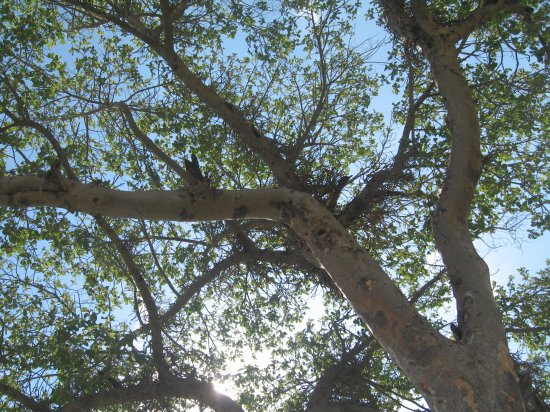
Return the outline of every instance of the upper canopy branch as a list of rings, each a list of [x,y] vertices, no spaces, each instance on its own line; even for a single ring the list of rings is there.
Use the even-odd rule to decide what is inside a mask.
[[[248,147],[252,149],[268,166],[279,183],[286,187],[301,190],[303,186],[289,161],[284,159],[275,143],[266,137],[264,131],[260,130],[244,115],[240,109],[220,95],[214,88],[205,84],[197,74],[193,72],[175,50],[172,40],[175,22],[177,18],[176,13],[182,10],[183,5],[173,10],[165,4],[163,8],[161,22],[163,32],[170,37],[161,41],[158,30],[147,28],[136,15],[132,15],[130,10],[117,9],[118,15],[110,13],[100,8],[78,0],[53,1],[52,2],[93,13],[125,30],[144,42],[168,64],[176,78],[180,80],[213,112],[220,117],[229,125]]]
[[[508,14],[515,14],[521,16],[529,16],[533,11],[533,9],[520,3],[519,1],[502,0],[490,1],[492,2],[487,1],[481,6],[475,9],[469,16],[462,20],[449,26],[454,34],[455,37],[455,41],[465,38],[471,33],[482,26],[501,13]]]
[[[500,0],[486,1],[480,6],[474,10],[465,18],[459,21],[439,22],[430,11],[428,6],[424,0],[412,0],[409,4],[402,0],[379,0],[390,30],[403,39],[413,44],[422,41],[424,37],[431,37],[437,34],[448,38],[451,44],[469,36],[472,32],[482,27],[492,19],[500,14],[514,14],[522,16],[528,16],[533,12],[532,8],[522,4],[517,0]]]
[[[279,183],[283,186],[299,190],[303,186],[289,162],[281,156],[280,151],[272,140],[268,139],[264,132],[255,127],[244,115],[240,109],[222,97],[211,87],[207,85],[194,73],[188,67],[176,51],[162,44],[150,44],[153,50],[162,57],[171,68],[175,76],[183,82],[205,104],[216,114],[222,118],[237,134],[247,146],[251,148],[268,166]]]
[[[73,12],[95,18],[99,21],[108,22],[115,24],[128,33],[132,34],[140,38],[147,37],[149,41],[158,41],[158,34],[152,31],[148,31],[139,18],[130,14],[128,9],[118,7],[112,2],[110,2],[114,12],[112,12],[96,6],[91,1],[69,0],[47,0],[51,4],[56,5]]]

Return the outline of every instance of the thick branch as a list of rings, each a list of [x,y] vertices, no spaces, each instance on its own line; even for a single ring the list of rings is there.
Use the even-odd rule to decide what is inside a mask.
[[[487,1],[483,3],[483,5],[474,10],[468,17],[450,26],[451,27],[455,42],[459,40],[467,37],[474,31],[482,27],[491,20],[499,15],[506,14],[515,14],[519,16],[529,16],[533,10],[529,7],[525,6],[519,2],[502,0],[495,1]]]
[[[53,410],[43,404],[36,401],[32,398],[26,395],[19,390],[10,385],[0,381],[0,393],[5,395],[15,401],[19,403],[26,408],[34,412],[51,412]]]
[[[439,35],[433,31],[428,30],[430,25],[437,24],[430,14],[424,1],[420,0],[413,1],[410,11],[396,8],[404,3],[396,0],[381,0],[382,5],[391,28],[414,43],[420,45],[431,66],[432,72],[447,110],[452,139],[451,146],[451,154],[446,174],[446,178],[433,221],[435,239],[449,273],[458,308],[460,325],[467,336],[466,341],[492,333],[492,337],[486,336],[488,342],[504,341],[504,329],[495,326],[501,324],[492,294],[487,265],[478,255],[471,240],[468,227],[468,219],[476,184],[481,172],[480,129],[476,106],[469,87],[458,61],[458,52],[454,44],[457,39]],[[485,15],[503,7],[502,1],[498,1],[496,6],[482,7],[477,14],[480,22]],[[439,27],[448,32],[448,28]],[[468,326],[462,324],[468,321]]]
[[[286,189],[266,189],[231,191],[162,191],[128,192],[102,188],[92,184],[85,185],[74,181],[67,181],[67,190],[60,190],[56,185],[36,176],[0,177],[0,205],[11,206],[51,206],[105,216],[160,220],[195,221],[253,218],[275,220],[288,224],[300,238],[304,240],[317,260],[332,278],[373,332],[382,345],[405,370],[415,368],[413,359],[423,355],[427,346],[437,352],[447,345],[447,341],[416,312],[393,282],[368,253],[357,244],[331,213],[309,195]]]
[[[236,106],[226,100],[214,91],[212,87],[207,86],[201,79],[190,70],[178,54],[172,49],[160,44],[152,43],[151,47],[157,54],[161,56],[172,69],[175,76],[179,79],[207,105],[213,112],[219,116],[239,135],[245,144],[249,147],[269,166],[278,182],[283,186],[299,190],[303,186],[290,165],[281,155],[278,147],[250,122]]]
[[[173,21],[175,17],[173,8],[169,0],[160,0],[161,16],[161,26],[163,30],[164,34],[164,40],[166,45],[171,48],[173,47],[174,37],[174,32]]]
[[[72,211],[84,212],[93,215],[101,215],[119,218],[132,218],[148,220],[193,221],[204,221],[251,218],[278,220],[282,218],[283,212],[277,203],[292,203],[297,197],[302,201],[311,197],[286,189],[267,189],[232,191],[215,190],[201,187],[196,189],[169,191],[152,190],[148,191],[123,191],[104,188],[94,183],[85,184],[72,180],[66,180],[65,188],[43,176],[28,175],[16,177],[0,177],[0,206],[14,206],[18,207],[47,206],[62,208]]]
[[[451,131],[451,152],[444,184],[433,220],[434,237],[448,272],[456,301],[459,317],[458,322],[463,335],[458,344],[468,351],[475,363],[480,356],[485,364],[492,365],[499,370],[492,381],[488,382],[485,391],[495,393],[506,390],[506,402],[511,410],[520,410],[522,406],[518,387],[513,383],[516,373],[507,346],[503,325],[492,293],[488,267],[475,250],[468,228],[468,220],[476,185],[481,172],[480,129],[476,105],[458,60],[458,52],[455,46],[456,39],[450,29],[440,26],[430,16],[423,1],[412,1],[416,13],[384,7],[386,13],[397,13],[394,17],[386,15],[388,22],[393,30],[421,48],[431,67],[432,74],[436,82],[448,113],[449,127]],[[428,391],[425,395],[431,407],[440,402],[454,402],[447,395],[438,399],[437,391],[432,393]],[[380,0],[384,6],[399,3],[394,0]],[[439,386],[441,381],[431,379],[431,386]],[[431,24],[438,25],[437,30],[427,30]],[[474,383],[478,377],[472,374],[469,378]],[[457,405],[464,401],[456,398]],[[420,383],[419,388],[425,390]]]
[[[505,342],[504,331],[492,293],[488,268],[473,246],[468,227],[468,219],[476,185],[481,172],[480,129],[476,106],[466,79],[463,74],[458,59],[458,52],[454,44],[457,40],[426,29],[431,24],[436,24],[429,12],[424,1],[418,0],[412,1],[412,11],[396,9],[397,0],[381,0],[386,13],[396,13],[398,16],[386,16],[394,30],[409,32],[403,34],[420,46],[430,64],[432,72],[447,110],[452,139],[450,160],[447,167],[445,184],[442,189],[433,222],[436,244],[441,253],[450,278],[457,304],[459,315],[459,323],[465,337],[464,342],[472,343],[475,338],[481,338],[487,345],[494,346],[496,342]],[[406,22],[425,29],[419,31]]]
[[[475,250],[468,228],[468,218],[477,181],[481,173],[480,129],[476,106],[467,83],[458,62],[456,49],[450,43],[435,43],[427,52],[433,73],[446,106],[452,138],[451,143],[451,154],[446,173],[446,178],[434,216],[433,223],[435,239],[450,277],[459,312],[459,323],[467,342],[476,337],[484,337],[487,341],[494,342],[504,339],[504,331],[499,317],[490,282],[488,267]]]
[[[520,16],[527,17],[533,12],[532,8],[524,5],[517,1],[503,0],[485,1],[464,19],[457,22],[438,23],[430,12],[425,0],[412,0],[409,8],[404,0],[379,0],[390,30],[409,44],[415,44],[420,40],[424,40],[428,37],[437,36],[446,37],[451,44],[466,38],[474,31],[482,27],[490,21],[500,15],[513,14]],[[420,33],[420,29],[425,33]]]
[[[334,387],[339,383],[338,378],[354,370],[360,371],[365,368],[365,363],[367,363],[372,355],[374,347],[372,337],[369,337],[341,355],[340,359],[335,364],[328,368],[318,380],[309,398],[308,407],[305,412],[313,412],[321,410],[327,406]],[[438,281],[447,272],[443,269],[408,299],[414,305],[422,295]],[[363,359],[358,359],[358,356],[369,346],[369,350],[363,355]],[[338,407],[332,405],[329,407]]]
[[[169,377],[171,378],[161,382],[146,382],[134,386],[122,388],[114,388],[108,391],[92,395],[86,395],[70,403],[59,409],[59,412],[77,412],[100,408],[132,402],[141,402],[159,399],[166,397],[191,399],[195,400],[217,412],[244,412],[240,405],[227,396],[216,392],[212,384],[203,382],[189,378],[183,378]]]

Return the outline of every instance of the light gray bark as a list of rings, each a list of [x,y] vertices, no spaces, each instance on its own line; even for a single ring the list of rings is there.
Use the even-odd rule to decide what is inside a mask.
[[[287,224],[306,243],[321,267],[325,269],[383,346],[406,372],[419,376],[419,384],[428,385],[431,374],[430,365],[434,358],[442,355],[447,350],[458,351],[458,347],[439,334],[426,320],[422,318],[376,261],[350,236],[334,215],[309,195],[287,189],[265,189],[234,191],[213,190],[209,188],[194,188],[178,191],[125,192],[67,180],[59,184],[37,176],[0,178],[0,205],[11,206],[50,206],[97,215],[155,220],[196,221],[251,218],[275,220]],[[456,372],[449,369],[448,374]]]
[[[524,410],[516,376],[490,286],[487,267],[474,249],[467,226],[471,203],[480,170],[479,127],[476,107],[457,60],[455,42],[479,26],[496,13],[509,10],[502,0],[481,6],[467,20],[445,28],[431,17],[425,1],[382,0],[382,4],[391,30],[413,45],[422,47],[447,108],[452,135],[452,147],[447,176],[434,219],[434,234],[451,278],[464,336],[459,343],[444,338],[421,317],[375,260],[351,237],[334,215],[307,194],[287,189],[267,189],[232,191],[215,190],[200,184],[186,190],[131,192],[107,189],[94,184],[82,184],[69,174],[67,180],[59,175],[46,177],[26,176],[0,178],[0,205],[18,207],[51,206],[93,215],[154,220],[199,221],[242,219],[267,219],[285,223],[307,244],[318,264],[327,271],[382,345],[425,396],[433,410],[446,411]],[[104,11],[88,2],[75,1],[55,2],[83,9],[115,24],[144,41],[172,68],[173,72],[203,103],[224,120],[257,155],[269,166],[278,182],[285,187],[302,188],[293,169],[280,154],[274,144],[234,106],[222,98],[187,67],[171,45],[171,26],[174,16],[163,10],[162,26],[167,41],[160,43],[159,31],[151,30],[124,10]],[[101,398],[81,399],[66,407],[66,411],[94,407],[106,401],[139,400],[139,396],[158,396],[160,387],[138,387],[143,395],[136,395],[130,388],[114,389]],[[212,388],[172,380],[164,389],[174,395],[201,400]],[[240,407],[229,400],[221,398],[211,406],[216,410],[239,411]],[[134,125],[130,112],[123,112],[132,130],[144,142],[148,141]],[[70,170],[67,159],[60,155],[61,162]]]
[[[426,2],[422,0],[413,0],[408,7],[403,0],[381,0],[390,29],[406,43],[420,47],[431,66],[431,70],[447,110],[449,125],[451,132],[451,151],[444,184],[433,219],[434,237],[448,272],[457,306],[459,327],[462,331],[462,337],[458,344],[462,357],[453,357],[450,351],[443,359],[446,365],[454,365],[455,375],[439,374],[426,387],[417,384],[432,408],[437,411],[483,411],[487,410],[522,411],[524,407],[513,362],[509,353],[503,326],[492,292],[488,267],[475,250],[468,228],[468,219],[477,182],[481,173],[480,128],[476,107],[469,86],[458,61],[458,52],[454,44],[497,12],[517,11],[500,1],[493,4],[485,4],[473,12],[469,18],[453,25],[441,25],[430,13]]]
[[[488,266],[476,251],[468,229],[468,219],[476,184],[481,172],[480,129],[476,106],[466,80],[458,63],[458,53],[453,45],[446,41],[434,41],[426,51],[433,73],[446,106],[452,135],[451,154],[447,169],[445,181],[433,220],[434,236],[449,275],[457,306],[458,323],[462,333],[460,344],[465,346],[476,365],[486,364],[471,381],[465,380],[459,386],[463,393],[473,395],[462,402],[472,410],[523,410],[522,402],[514,366],[508,350],[504,327],[492,291]],[[450,408],[456,408],[457,404],[451,404]]]

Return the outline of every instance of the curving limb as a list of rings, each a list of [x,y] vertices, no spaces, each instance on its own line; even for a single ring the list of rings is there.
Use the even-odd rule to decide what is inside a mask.
[[[406,40],[421,47],[423,53],[428,62],[447,111],[449,127],[451,131],[451,150],[444,183],[432,221],[435,243],[443,258],[451,284],[457,307],[459,327],[463,334],[460,343],[474,359],[480,354],[492,360],[492,370],[484,379],[492,384],[483,390],[491,392],[506,391],[506,396],[498,401],[511,410],[520,410],[522,401],[518,388],[514,383],[516,372],[507,346],[504,327],[492,292],[489,269],[474,247],[468,226],[468,220],[477,183],[482,170],[482,158],[480,150],[480,125],[476,107],[468,82],[463,73],[458,57],[458,50],[455,44],[460,38],[453,27],[444,27],[431,14],[425,1],[418,0],[411,2],[410,15],[404,11],[392,16],[387,13],[396,13],[395,5],[403,2],[392,0],[382,0],[381,3],[391,29]],[[474,400],[473,395],[470,408],[489,409],[495,408],[492,400],[482,395]],[[474,393],[480,376],[469,376],[461,385]],[[431,402],[461,403],[462,399],[450,400],[453,395],[449,393],[439,401],[432,396]]]
[[[455,42],[461,39],[467,38],[472,32],[482,27],[500,14],[512,14],[526,18],[530,16],[533,11],[531,7],[523,5],[521,2],[517,1],[496,0],[494,1],[486,1],[474,10],[464,19],[453,24],[449,25],[452,34],[452,38]]]
[[[413,359],[421,355],[426,347],[431,347],[435,352],[446,349],[448,342],[421,317],[375,260],[350,236],[333,215],[309,195],[286,189],[264,189],[231,191],[213,190],[198,192],[192,190],[126,192],[73,182],[67,182],[67,191],[36,176],[0,178],[0,205],[25,206],[54,206],[87,213],[109,216],[155,220],[196,221],[246,219],[251,218],[273,220],[287,224],[308,246],[317,260],[332,278],[387,351],[397,359]],[[410,339],[412,329],[418,331],[421,341],[414,345],[402,344]],[[415,366],[404,361],[401,365],[405,370]]]

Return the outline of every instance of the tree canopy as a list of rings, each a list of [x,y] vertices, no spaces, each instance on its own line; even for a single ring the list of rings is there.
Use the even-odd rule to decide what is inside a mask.
[[[524,233],[535,239],[548,230],[548,121],[549,4],[542,1],[360,1],[120,0],[10,0],[0,5],[0,406],[4,411],[165,410],[360,412],[400,410],[496,410],[542,410],[550,400],[550,273],[547,266],[535,274],[524,269],[506,285],[491,285],[488,268],[475,251],[473,240]],[[212,382],[225,382],[231,393],[219,394]],[[506,401],[490,394],[505,384]],[[448,311],[456,309],[456,319],[449,323]]]

